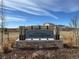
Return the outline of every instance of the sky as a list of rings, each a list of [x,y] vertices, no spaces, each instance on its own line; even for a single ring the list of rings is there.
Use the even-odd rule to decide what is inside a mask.
[[[4,17],[5,23],[5,27],[14,28],[21,26],[25,26],[38,25],[42,25],[44,23],[50,23],[57,24],[66,25],[68,26],[72,17],[75,16],[77,16],[79,20],[79,0],[4,0],[4,11],[5,19]],[[1,14],[1,0],[0,1],[0,16]],[[0,21],[1,23],[1,19]]]

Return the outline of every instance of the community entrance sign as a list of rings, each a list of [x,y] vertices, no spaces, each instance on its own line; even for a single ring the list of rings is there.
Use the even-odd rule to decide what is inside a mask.
[[[54,36],[53,31],[45,30],[26,30],[25,33],[26,34],[26,38],[53,38]]]
[[[19,34],[20,32],[19,38],[20,39],[16,41],[15,47],[18,48],[25,49],[23,48],[32,49],[49,49],[54,47],[56,48],[59,47],[57,48],[62,48],[63,46],[62,42],[63,41],[59,40],[59,30],[58,32],[57,27],[55,30],[57,30],[57,31],[54,31],[54,29],[55,28],[51,27],[50,28],[47,26],[43,27],[45,26],[40,26],[36,27],[34,26],[30,26],[32,27],[27,28],[29,27],[20,27],[19,31],[20,30]],[[30,40],[29,41],[29,39],[30,39]],[[38,40],[37,41],[37,39],[38,39]]]

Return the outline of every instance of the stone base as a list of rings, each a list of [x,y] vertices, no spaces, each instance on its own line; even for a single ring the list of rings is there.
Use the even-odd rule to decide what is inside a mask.
[[[44,49],[49,48],[63,48],[63,42],[60,40],[25,40],[27,41],[23,40],[19,40],[21,41],[16,41],[16,44],[13,46],[16,48],[27,48],[31,49],[29,48],[36,49],[41,49],[46,48]]]

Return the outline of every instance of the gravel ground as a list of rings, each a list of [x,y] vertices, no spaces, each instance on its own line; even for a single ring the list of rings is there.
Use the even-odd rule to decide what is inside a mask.
[[[56,50],[20,50],[11,52],[3,55],[3,59],[79,59],[79,50],[77,49],[60,49]]]

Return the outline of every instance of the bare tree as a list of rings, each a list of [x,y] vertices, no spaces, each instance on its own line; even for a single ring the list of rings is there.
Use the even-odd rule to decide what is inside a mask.
[[[76,16],[75,16],[73,17],[72,17],[70,25],[73,29],[73,37],[76,41],[76,46],[78,46],[79,40],[79,22]]]

